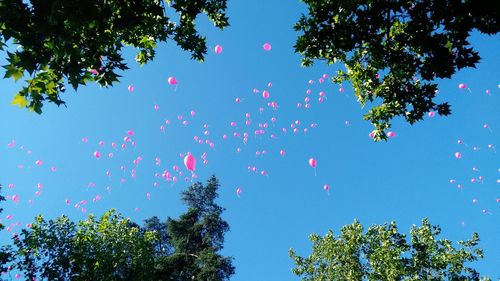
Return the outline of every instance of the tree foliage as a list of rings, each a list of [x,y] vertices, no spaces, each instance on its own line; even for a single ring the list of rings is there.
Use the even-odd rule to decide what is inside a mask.
[[[229,229],[229,224],[220,217],[225,209],[215,203],[218,196],[217,190],[219,186],[218,180],[213,175],[204,187],[201,183],[192,184],[183,194],[182,198],[189,209],[177,219],[169,218],[165,225],[169,243],[173,250],[170,254],[161,256],[156,263],[156,280],[170,280],[219,281],[228,280],[235,271],[231,257],[224,257],[219,252],[223,249],[224,235]]]
[[[476,261],[484,256],[482,250],[476,247],[479,241],[479,236],[475,232],[470,240],[458,242],[459,248],[455,248],[450,240],[437,238],[442,230],[437,226],[432,226],[427,219],[423,219],[422,226],[412,226],[410,233],[410,240],[406,239],[406,235],[399,233],[395,222],[388,224],[371,226],[364,234],[362,225],[357,221],[342,228],[341,233],[337,236],[330,230],[324,237],[314,234],[310,236],[313,246],[311,255],[305,258],[297,255],[294,250],[290,248],[290,256],[295,262],[293,273],[308,281],[365,280],[461,280],[480,280],[479,273],[472,268],[468,267],[468,263]]]
[[[14,239],[15,251],[15,267],[29,280],[73,280],[152,280],[152,272],[154,267],[153,246],[156,234],[148,231],[141,233],[139,228],[134,226],[129,219],[124,218],[113,210],[109,210],[98,221],[93,215],[89,215],[88,219],[75,224],[64,215],[54,220],[46,221],[42,216],[38,216],[30,229],[24,229],[19,236]]]
[[[197,1],[185,0],[136,0],[132,1],[114,0],[101,1],[95,0],[80,1],[62,0],[1,0],[0,5],[0,50],[5,49],[10,42],[19,47],[13,52],[7,51],[8,64],[3,67],[6,69],[5,78],[12,78],[16,81],[28,75],[26,83],[13,99],[12,103],[40,113],[44,103],[49,101],[58,105],[64,104],[61,95],[68,83],[75,89],[90,82],[95,82],[104,87],[112,86],[120,76],[117,72],[128,69],[123,57],[122,52],[124,46],[131,46],[139,50],[136,57],[137,62],[144,64],[154,58],[156,45],[160,42],[165,42],[169,39],[174,41],[183,49],[191,53],[193,59],[202,61],[207,51],[206,39],[197,32],[195,21],[198,15],[205,14],[216,27],[222,29],[228,26],[228,19],[225,13],[227,0],[201,0]],[[178,14],[177,22],[169,15]]]
[[[5,246],[1,244],[0,245],[0,273],[4,271],[5,270],[4,265],[9,261],[10,255],[9,249]],[[1,195],[2,186],[0,183],[0,205],[4,200],[5,202],[5,197]],[[4,225],[0,222],[0,230],[1,232],[4,228]],[[0,214],[2,213],[3,209],[4,208],[0,207]]]
[[[75,223],[65,216],[46,221],[42,216],[38,216],[30,228],[22,230],[21,234],[14,237],[14,248],[12,264],[28,280],[106,280],[145,280],[206,281],[226,281],[235,273],[231,257],[222,256],[219,252],[223,249],[224,235],[229,229],[229,224],[220,217],[224,209],[215,203],[218,196],[217,190],[219,186],[217,179],[212,176],[204,187],[201,183],[192,184],[181,196],[189,209],[177,219],[169,218],[163,223],[156,216],[146,220],[144,227],[140,227],[113,210],[108,211],[98,220],[91,214],[86,220]]]
[[[310,66],[315,59],[325,60],[329,64],[340,62],[345,65],[345,71],[341,70],[332,78],[335,83],[351,82],[358,100],[363,107],[369,102],[375,104],[364,117],[374,125],[374,140],[386,139],[385,131],[390,128],[392,119],[400,115],[411,124],[423,119],[424,114],[432,110],[436,111],[441,115],[450,115],[450,107],[448,103],[435,104],[437,86],[434,80],[441,78],[450,78],[456,71],[466,67],[474,67],[481,58],[468,42],[472,29],[491,35],[500,32],[500,1],[453,0],[437,1],[428,0],[408,1],[393,0],[389,1],[377,0],[366,1],[356,0],[302,0],[308,7],[308,14],[302,16],[295,26],[295,30],[301,32],[295,46],[296,51],[303,55],[303,66]]]

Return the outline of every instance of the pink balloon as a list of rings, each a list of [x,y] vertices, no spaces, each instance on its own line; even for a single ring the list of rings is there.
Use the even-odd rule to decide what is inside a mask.
[[[285,150],[280,150],[280,154],[281,156],[285,156]]]
[[[396,136],[397,135],[393,132],[388,132],[387,135],[387,137],[392,138]]]
[[[241,102],[241,98],[237,98],[235,99],[236,103],[240,103]]]
[[[238,187],[236,191],[238,197],[239,197],[243,190],[241,189],[243,188]]]
[[[325,184],[324,187],[323,187],[325,191],[328,191],[329,189],[329,185]]]
[[[128,86],[128,90],[129,92],[133,92],[134,91],[134,87],[132,84]]]
[[[38,167],[39,166],[43,165],[43,161],[41,160],[36,160],[35,163]]]
[[[467,87],[467,85],[463,83],[460,83],[458,86],[458,88],[462,89],[466,89]]]
[[[462,154],[459,152],[457,152],[456,151],[455,156],[457,159],[461,159],[462,158]]]
[[[268,99],[270,96],[269,92],[266,90],[265,89],[262,93],[263,98]]]
[[[263,49],[266,51],[269,51],[273,48],[272,47],[269,43],[266,43],[263,45]]]
[[[310,158],[309,161],[309,165],[314,168],[316,168],[317,164],[317,163],[316,159],[312,158]]]
[[[435,117],[435,112],[434,111],[430,111],[429,113],[428,111],[428,116],[432,118]]]
[[[173,85],[177,85],[178,83],[178,82],[175,77],[169,77],[168,80],[168,84]]]
[[[94,157],[98,159],[101,157],[101,153],[99,151],[95,151],[94,153]]]
[[[221,45],[216,45],[214,49],[214,50],[216,54],[220,54],[221,53],[223,49]]]
[[[194,156],[190,154],[189,154],[185,156],[184,160],[184,164],[188,170],[193,171],[195,170],[196,162],[196,160]]]

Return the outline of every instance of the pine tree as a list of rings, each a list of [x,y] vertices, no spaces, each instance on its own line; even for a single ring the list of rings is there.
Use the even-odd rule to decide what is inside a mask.
[[[188,211],[176,219],[169,218],[166,223],[169,242],[173,249],[172,253],[158,258],[156,265],[157,280],[182,280],[211,281],[228,280],[235,271],[231,257],[222,256],[219,252],[223,249],[224,235],[229,229],[228,223],[222,219],[221,215],[225,209],[215,203],[218,196],[217,190],[219,186],[218,180],[213,175],[204,187],[201,183],[192,184],[182,195],[182,199],[188,207]]]

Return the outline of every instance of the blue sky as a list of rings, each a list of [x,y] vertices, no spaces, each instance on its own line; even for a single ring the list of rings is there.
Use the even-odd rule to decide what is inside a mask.
[[[23,83],[0,80],[0,181],[5,196],[19,195],[20,203],[4,202],[3,224],[12,227],[11,232],[3,231],[0,235],[2,243],[39,213],[51,218],[65,213],[75,220],[84,218],[88,213],[101,214],[112,207],[138,222],[153,215],[163,218],[177,216],[186,210],[178,196],[189,184],[172,169],[175,164],[186,174],[180,153],[192,152],[197,160],[196,173],[202,182],[215,173],[221,184],[219,204],[227,208],[224,217],[232,228],[226,236],[224,254],[233,256],[236,270],[233,280],[299,280],[290,273],[293,266],[287,250],[292,247],[302,256],[310,253],[309,233],[325,234],[329,228],[335,231],[357,219],[367,226],[396,220],[401,232],[407,232],[412,224],[419,224],[424,217],[441,226],[445,237],[455,241],[469,238],[474,231],[479,233],[486,258],[474,265],[484,274],[500,278],[500,256],[500,204],[495,201],[500,195],[500,156],[487,146],[500,147],[500,117],[499,36],[489,37],[474,34],[472,41],[483,59],[476,69],[462,70],[450,80],[439,81],[439,101],[450,101],[453,114],[449,117],[435,117],[411,126],[400,120],[394,121],[393,130],[398,136],[385,143],[373,143],[368,137],[372,125],[362,120],[363,109],[358,104],[349,85],[344,85],[346,93],[338,93],[338,86],[317,80],[325,73],[331,75],[338,66],[327,66],[319,62],[311,68],[300,68],[300,56],[292,51],[297,34],[291,28],[305,8],[301,2],[259,1],[230,1],[228,10],[231,26],[223,32],[217,30],[201,16],[200,31],[207,36],[210,51],[204,63],[193,61],[172,42],[160,46],[155,61],[141,68],[133,62],[134,50],[126,52],[131,69],[125,73],[121,83],[108,90],[92,85],[62,94],[68,108],[45,105],[40,116],[10,105],[13,96]],[[167,169],[180,180],[174,185],[154,176]],[[128,130],[134,130],[135,149],[130,142],[124,151],[120,147]],[[307,89],[311,89],[309,109],[297,108],[297,102],[304,103]],[[264,135],[254,136],[259,123],[269,125]],[[269,100],[252,92],[254,88],[271,92]],[[310,157],[317,159],[317,176],[307,162]],[[166,84],[169,76],[175,76],[179,82],[178,88]],[[329,99],[320,104],[317,100],[319,91],[324,91]],[[248,166],[267,171],[267,176],[248,171]],[[195,142],[194,136],[214,143],[215,147]],[[73,206],[86,199],[85,213]],[[219,43],[224,49],[220,55],[214,54],[213,49]],[[299,133],[293,133],[290,123],[299,122]],[[279,103],[276,111],[266,105],[270,100]],[[43,184],[41,196],[35,196],[38,182]],[[269,53],[261,47],[267,41],[273,46]],[[458,83],[466,83],[471,91],[458,89]],[[250,113],[251,125],[245,126],[245,113]],[[103,153],[100,160],[93,158],[94,150]],[[483,183],[471,183],[471,178],[484,178]],[[201,155],[205,152],[209,164],[203,165]],[[244,131],[249,133],[247,144],[242,142]],[[135,167],[133,160],[140,156],[143,160]],[[135,92],[126,91],[129,84],[134,84]],[[454,152],[462,152],[462,159],[455,159]],[[102,198],[98,203],[91,202],[97,194]],[[7,146],[12,140],[17,140],[14,149]],[[161,157],[161,166],[155,165],[155,157]],[[45,163],[39,167],[34,164],[39,158]],[[238,198],[235,192],[239,186],[243,191]],[[111,146],[111,141],[119,144],[116,151]],[[325,183],[331,187],[328,193],[323,190]],[[137,170],[135,179],[131,177],[131,169]],[[287,152],[283,158],[278,152],[283,149]],[[188,126],[177,119],[180,114]],[[266,155],[255,156],[265,149]],[[105,141],[104,148],[97,143]],[[106,155],[114,153],[112,160]]]

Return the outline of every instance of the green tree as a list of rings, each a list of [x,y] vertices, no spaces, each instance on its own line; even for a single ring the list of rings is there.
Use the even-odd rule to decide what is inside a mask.
[[[153,217],[146,219],[144,223],[144,228],[143,226],[142,231],[150,231],[155,233],[157,238],[154,242],[154,254],[156,258],[163,256],[169,255],[172,251],[172,247],[170,243],[170,238],[167,232],[167,222],[161,222],[157,216],[153,216]]]
[[[9,261],[10,257],[10,252],[6,245],[1,245],[0,243],[0,273],[4,271],[5,269],[4,265]],[[1,195],[2,186],[0,183],[0,203],[2,203],[2,201],[5,201],[5,197]],[[0,230],[1,232],[4,228],[4,226],[1,222],[0,224]],[[3,210],[4,209],[0,207],[0,215],[2,212]]]
[[[450,78],[456,71],[466,67],[474,67],[480,59],[479,54],[473,49],[468,40],[472,29],[491,35],[500,32],[500,1],[448,0],[441,1],[425,0],[414,1],[380,0],[367,1],[355,0],[302,0],[308,7],[308,14],[302,16],[295,26],[295,30],[301,32],[295,46],[296,51],[304,56],[302,64],[309,67],[316,59],[324,60],[329,64],[340,62],[345,65],[345,70],[339,70],[332,80],[336,83],[351,82],[358,100],[363,107],[369,102],[374,104],[364,117],[376,127],[373,132],[375,141],[386,139],[386,130],[390,128],[392,119],[398,116],[403,117],[411,124],[423,119],[424,114],[432,110],[436,111],[441,115],[450,115],[450,107],[448,103],[435,104],[437,86],[434,80],[442,78]]]
[[[15,95],[12,103],[40,113],[44,103],[49,101],[58,105],[64,104],[60,94],[66,90],[66,84],[70,85],[76,90],[79,85],[84,85],[89,82],[95,82],[104,87],[112,86],[120,76],[117,72],[128,68],[122,55],[123,46],[131,46],[139,50],[135,60],[142,65],[154,58],[157,44],[172,39],[183,49],[191,53],[193,59],[202,61],[207,51],[206,39],[197,32],[195,21],[198,15],[205,14],[216,27],[222,29],[228,26],[228,19],[225,14],[227,0],[136,0],[132,1],[116,0],[101,1],[97,0],[76,1],[70,0],[1,0],[0,5],[0,50],[6,49],[9,43],[18,47],[12,52],[7,51],[8,64],[4,66],[6,70],[5,78],[11,77],[16,81],[28,75],[25,86]],[[166,15],[179,15],[177,22]]]
[[[364,234],[362,225],[357,221],[342,228],[340,235],[336,236],[331,229],[324,237],[314,234],[309,237],[313,244],[312,254],[306,258],[298,256],[292,248],[289,253],[295,264],[295,268],[291,271],[304,280],[312,281],[361,280],[436,280],[480,280],[478,272],[466,265],[483,257],[483,251],[476,247],[480,239],[475,232],[470,240],[458,242],[459,248],[455,248],[450,240],[437,238],[442,230],[437,226],[432,226],[427,219],[423,219],[422,226],[411,226],[409,242],[404,234],[399,233],[395,221],[388,224],[371,226]]]
[[[38,216],[30,228],[22,230],[21,234],[14,239],[15,251],[15,268],[22,272],[27,279],[47,280],[152,280],[154,267],[153,244],[156,238],[154,233],[149,231],[143,232],[132,223],[113,210],[109,210],[97,221],[93,215],[89,215],[88,219],[75,224],[64,215],[54,220],[46,221],[42,216]]]
[[[230,276],[234,274],[235,270],[232,264],[232,258],[223,256],[218,252],[223,249],[224,235],[229,229],[229,224],[220,217],[225,209],[215,203],[218,196],[217,190],[219,186],[218,180],[213,175],[204,187],[201,183],[192,184],[181,196],[188,207],[188,211],[180,216],[177,220],[169,218],[166,223],[166,238],[172,249],[171,253],[159,257],[156,262],[156,280],[171,280],[180,281],[184,280],[205,281],[218,281],[229,280]]]

